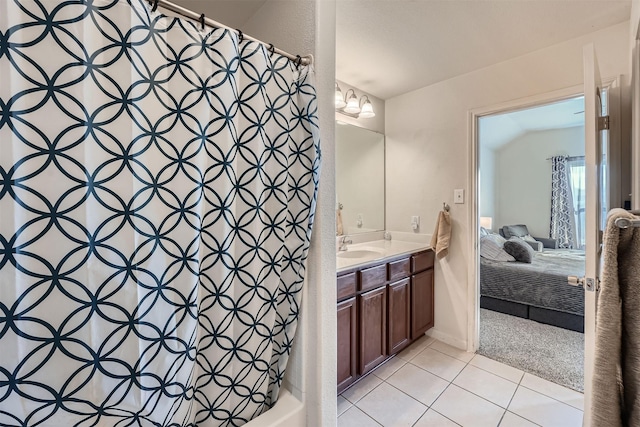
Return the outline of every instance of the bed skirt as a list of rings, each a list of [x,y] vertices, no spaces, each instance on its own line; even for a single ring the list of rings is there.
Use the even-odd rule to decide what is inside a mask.
[[[524,304],[485,296],[481,296],[480,301],[480,307],[483,308],[519,317],[529,319],[542,323],[582,333],[584,332],[584,316]]]

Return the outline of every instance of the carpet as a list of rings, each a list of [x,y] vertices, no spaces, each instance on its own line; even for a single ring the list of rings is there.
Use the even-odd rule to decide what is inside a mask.
[[[584,391],[584,334],[493,311],[480,309],[480,347],[477,353],[492,359],[580,392]]]

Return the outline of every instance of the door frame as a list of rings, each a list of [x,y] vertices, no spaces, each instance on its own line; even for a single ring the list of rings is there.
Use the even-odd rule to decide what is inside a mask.
[[[497,114],[502,114],[565,100],[584,95],[584,85],[580,84],[572,87],[505,102],[468,111],[468,147],[469,171],[467,187],[469,192],[468,215],[468,227],[467,252],[470,257],[468,276],[467,302],[468,310],[467,351],[475,353],[479,349],[480,305],[479,236],[477,231],[479,226],[479,176],[480,172],[479,155],[478,123],[480,118]],[[615,206],[621,203],[620,196],[620,165],[621,161],[620,148],[620,86],[621,76],[603,78],[603,86],[609,93],[610,139],[611,150],[610,157],[611,164],[615,164],[615,174],[611,174],[611,199]]]

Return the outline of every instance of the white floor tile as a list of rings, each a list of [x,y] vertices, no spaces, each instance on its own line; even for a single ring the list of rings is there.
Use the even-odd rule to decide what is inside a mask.
[[[582,411],[584,408],[584,396],[583,394],[557,384],[527,373],[522,380],[521,385],[572,406]]]
[[[474,353],[471,353],[461,349],[459,349],[448,344],[436,340],[436,341],[429,346],[429,348],[439,351],[464,362],[467,363],[474,357]]]
[[[357,405],[360,409],[385,427],[398,427],[405,426],[410,427],[425,413],[427,407],[404,393],[385,383],[382,383],[358,402]]]
[[[396,356],[406,361],[410,361],[414,357],[435,341],[432,337],[423,336],[401,352]]]
[[[425,349],[412,359],[410,363],[411,363],[432,373],[448,381],[452,381],[462,370],[466,365],[465,363],[459,360],[435,350],[432,350],[430,347]]]
[[[429,409],[420,419],[413,427],[455,427],[460,426],[432,409]]]
[[[490,401],[504,408],[508,406],[510,401],[514,394],[518,385],[515,383],[471,365],[467,365],[459,375],[455,379],[453,383],[464,389]]]
[[[402,367],[385,381],[429,407],[447,387],[450,383],[414,365],[409,363]]]
[[[583,415],[582,411],[525,387],[519,386],[509,406],[508,410],[537,424],[544,426],[557,427],[555,426],[570,427],[581,427]]]
[[[502,420],[499,427],[537,427],[538,425],[527,420],[519,416],[507,411],[504,415]]]
[[[396,356],[387,361],[382,365],[375,369],[372,373],[381,379],[385,380],[389,377],[404,365],[408,362],[401,358]]]
[[[497,427],[504,413],[504,409],[461,388],[452,384],[445,391],[436,401],[432,406],[433,409],[446,417],[463,426],[478,427]]]
[[[338,427],[380,427],[380,424],[375,421],[355,406],[353,406],[344,413],[338,417],[337,424]]]
[[[340,395],[337,398],[337,415],[339,416],[352,406],[352,403],[350,402]]]
[[[350,402],[355,403],[359,401],[363,397],[370,392],[375,388],[382,383],[382,380],[374,375],[369,375],[342,393],[342,396]]]
[[[479,368],[483,369],[508,380],[517,383],[521,382],[524,372],[520,370],[478,354],[470,361],[470,364]]]

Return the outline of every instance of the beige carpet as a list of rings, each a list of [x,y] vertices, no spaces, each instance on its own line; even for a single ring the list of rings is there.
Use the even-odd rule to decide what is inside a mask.
[[[484,309],[480,311],[480,347],[477,353],[577,391],[583,392],[584,370],[584,337],[582,333],[568,330]]]

